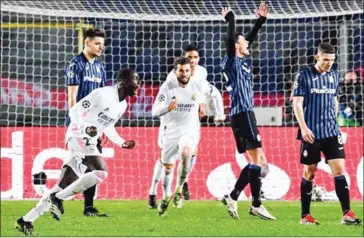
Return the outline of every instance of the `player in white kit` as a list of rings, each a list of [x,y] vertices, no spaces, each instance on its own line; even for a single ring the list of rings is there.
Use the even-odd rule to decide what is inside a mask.
[[[160,90],[153,106],[152,113],[154,117],[163,117],[162,157],[161,161],[164,167],[163,190],[164,193],[162,202],[158,208],[160,216],[166,213],[171,196],[171,188],[173,177],[173,168],[177,158],[180,158],[181,167],[178,169],[178,173],[176,190],[181,191],[184,183],[190,171],[191,157],[198,144],[200,134],[199,111],[199,107],[203,100],[204,92],[209,89],[202,86],[200,82],[196,81],[190,80],[191,74],[191,67],[189,58],[180,57],[176,61],[174,67],[178,82],[178,87],[168,90]]]
[[[198,81],[201,86],[206,88],[207,92],[203,97],[202,103],[200,106],[201,111],[207,112],[207,116],[214,117],[216,123],[224,121],[226,117],[224,111],[222,97],[216,87],[208,83],[207,78],[207,70],[198,64],[200,59],[198,48],[192,45],[187,45],[184,49],[184,56],[190,59],[191,65],[191,80]],[[152,181],[149,193],[149,199],[148,204],[149,208],[157,208],[156,198],[157,186],[163,175],[163,166],[159,157],[156,161],[154,168]],[[166,81],[162,85],[159,91],[167,91],[174,88],[179,87],[179,85],[175,71],[173,69],[168,75]],[[162,150],[163,122],[163,116],[160,119],[160,124],[158,136],[158,145]],[[190,200],[190,195],[187,182],[188,177],[183,185],[182,194],[185,200]],[[191,171],[196,163],[196,156],[197,150],[195,150],[191,160]],[[204,113],[200,113],[200,117],[204,115]],[[179,197],[178,193],[175,198]],[[180,163],[178,167],[182,166]]]
[[[106,164],[97,147],[97,139],[101,133],[105,133],[108,138],[114,143],[125,149],[132,149],[135,145],[135,140],[126,141],[118,135],[115,128],[115,124],[121,117],[127,108],[127,104],[125,100],[126,96],[135,96],[140,84],[138,75],[132,70],[128,69],[124,69],[120,71],[120,79],[116,86],[106,87],[96,89],[87,96],[74,105],[70,110],[70,116],[71,122],[66,134],[66,143],[71,155],[70,159],[62,168],[62,173],[59,181],[49,192],[43,196],[35,207],[24,216],[18,219],[15,226],[22,232],[28,236],[32,233],[34,228],[32,223],[46,212],[50,210],[54,218],[58,220],[63,212],[62,200],[75,194],[83,191],[90,187],[103,181],[107,176]],[[85,173],[87,168],[90,168],[93,172]]]

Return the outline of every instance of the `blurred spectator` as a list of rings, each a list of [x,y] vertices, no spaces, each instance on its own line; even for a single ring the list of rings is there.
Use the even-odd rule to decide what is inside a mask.
[[[338,98],[339,102],[339,126],[361,126],[363,121],[363,85],[359,76],[355,71],[351,70],[345,73],[343,82],[340,83],[340,89]]]

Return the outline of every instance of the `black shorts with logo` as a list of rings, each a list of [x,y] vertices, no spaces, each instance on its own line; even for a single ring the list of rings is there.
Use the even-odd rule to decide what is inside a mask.
[[[301,157],[300,162],[307,165],[316,164],[321,161],[321,152],[324,154],[326,161],[333,159],[341,158],[345,159],[345,154],[343,140],[340,134],[336,136],[318,140],[315,140],[313,144],[310,144],[302,140],[301,149]]]
[[[257,126],[255,114],[252,110],[247,112],[242,112],[232,116],[231,119],[231,124],[234,135],[236,142],[237,148],[239,153],[244,153],[245,151],[262,147],[261,138]]]

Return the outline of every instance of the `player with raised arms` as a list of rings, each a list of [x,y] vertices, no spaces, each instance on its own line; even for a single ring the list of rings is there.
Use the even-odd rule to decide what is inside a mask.
[[[231,103],[230,115],[231,119],[231,124],[237,147],[239,153],[247,152],[251,161],[247,166],[243,168],[236,183],[234,188],[227,198],[223,197],[223,201],[227,206],[228,212],[231,217],[235,219],[239,219],[237,207],[237,201],[241,192],[249,182],[252,195],[252,203],[249,213],[260,218],[270,220],[275,220],[276,218],[270,214],[262,204],[261,199],[261,182],[262,170],[268,161],[262,148],[261,138],[256,124],[256,120],[253,103],[252,69],[247,60],[250,53],[248,48],[252,43],[261,27],[266,20],[268,13],[268,7],[265,3],[261,3],[256,13],[258,19],[250,33],[246,37],[241,33],[235,33],[235,16],[231,9],[226,7],[222,9],[222,15],[228,24],[228,31],[226,45],[226,55],[222,62],[222,72],[226,81],[226,88],[230,95]]]

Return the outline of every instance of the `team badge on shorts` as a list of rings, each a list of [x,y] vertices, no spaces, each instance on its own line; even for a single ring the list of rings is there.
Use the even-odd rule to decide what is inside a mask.
[[[303,152],[303,156],[306,157],[308,156],[308,154],[307,150],[304,150]]]
[[[259,134],[257,136],[257,141],[259,141],[260,143],[261,139],[261,138]]]

